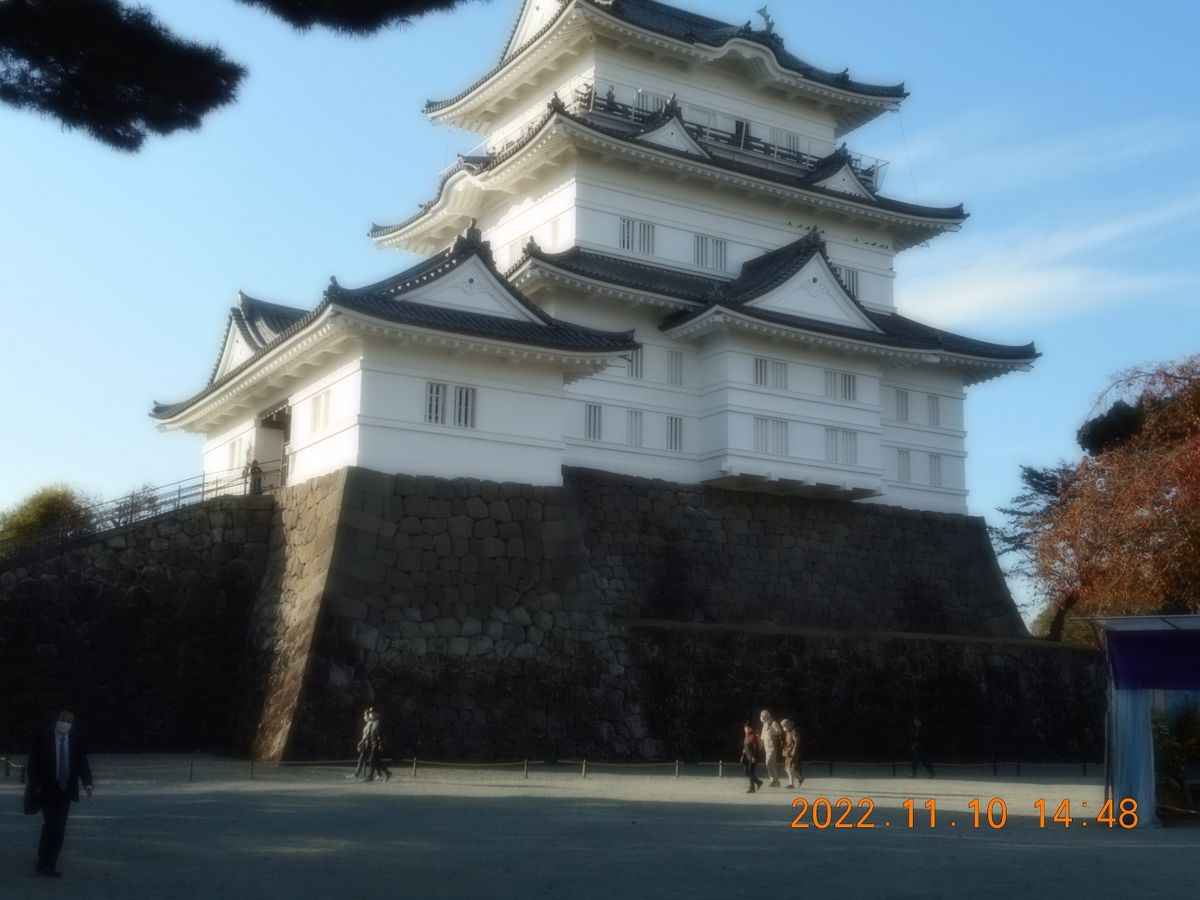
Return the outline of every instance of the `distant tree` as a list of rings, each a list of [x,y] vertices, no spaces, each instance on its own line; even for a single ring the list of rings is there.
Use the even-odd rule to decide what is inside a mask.
[[[1120,375],[1100,399],[1121,393],[1135,401],[1127,407],[1142,410],[1140,426],[1119,439],[1102,440],[1075,468],[1061,496],[1048,511],[1041,530],[1031,539],[1036,573],[1053,600],[1055,611],[1047,637],[1058,640],[1068,613],[1109,614],[1200,612],[1200,356],[1196,356],[1150,370],[1136,369]]]
[[[1022,489],[1008,505],[997,508],[1004,521],[998,526],[988,526],[988,531],[994,548],[1006,576],[1027,579],[1036,589],[1040,584],[1036,579],[1036,568],[1034,550],[1036,539],[1047,527],[1050,513],[1061,496],[1074,471],[1074,466],[1064,461],[1052,467],[1040,468],[1022,465],[1020,475]],[[1030,602],[1045,602],[1048,598],[1043,594]]]
[[[8,510],[0,513],[0,557],[14,554],[22,549],[25,542],[53,528],[55,537],[67,537],[88,531],[95,525],[90,509],[92,502],[85,494],[65,485],[53,485],[40,489]]]
[[[119,0],[1,0],[0,5],[0,102],[56,118],[67,128],[83,128],[96,139],[123,151],[137,151],[150,134],[166,135],[181,129],[197,129],[206,114],[233,101],[247,69],[227,58],[218,47],[206,46],[177,37],[144,8],[129,6]],[[245,5],[259,7],[302,30],[320,25],[345,34],[366,35],[392,25],[404,24],[428,12],[451,9],[467,0],[236,0]]]
[[[1133,407],[1123,399],[1118,399],[1105,412],[1086,421],[1076,434],[1077,444],[1086,452],[1093,456],[1116,448],[1137,434],[1145,422],[1146,412],[1141,403]]]

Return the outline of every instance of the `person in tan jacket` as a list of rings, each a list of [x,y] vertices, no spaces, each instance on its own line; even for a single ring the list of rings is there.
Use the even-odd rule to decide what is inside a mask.
[[[765,762],[770,779],[768,787],[780,787],[779,773],[783,738],[783,732],[778,722],[774,720],[769,710],[763,709],[760,715],[762,726],[760,737]]]

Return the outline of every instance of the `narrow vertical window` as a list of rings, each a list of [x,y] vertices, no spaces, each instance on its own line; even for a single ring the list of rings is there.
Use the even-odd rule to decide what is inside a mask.
[[[325,390],[313,396],[311,402],[310,431],[314,433],[324,430],[328,426],[329,416],[329,391]]]
[[[930,454],[929,459],[929,482],[931,486],[939,487],[942,486],[942,456],[935,454]]]
[[[683,351],[671,350],[668,353],[668,383],[674,385],[682,385],[683,381]]]
[[[825,454],[826,461],[836,463],[851,465],[857,465],[857,432],[836,428],[825,428],[826,443]]]
[[[475,398],[476,392],[474,388],[455,386],[454,391],[454,426],[464,428],[475,428]]]
[[[635,410],[629,410],[627,413],[627,428],[626,441],[629,446],[640,447],[643,443],[643,412]]]
[[[694,261],[696,265],[707,268],[725,271],[727,267],[727,244],[725,240],[705,235],[697,234],[694,238]]]
[[[784,420],[764,417],[754,417],[754,449],[759,452],[781,455],[788,455],[788,422]]]
[[[585,428],[584,433],[585,439],[597,441],[602,440],[602,407],[597,404],[585,404]]]
[[[786,390],[788,385],[788,364],[784,361],[754,358],[754,384],[778,390]]]
[[[931,394],[928,398],[928,424],[931,426],[940,426],[941,422],[940,397]]]
[[[848,373],[825,371],[825,392],[827,398],[851,401],[857,401],[857,390],[856,375]]]
[[[895,390],[896,412],[896,420],[902,422],[909,422],[909,392],[905,390]]]
[[[655,244],[655,227],[653,223],[622,217],[620,221],[619,236],[619,245],[621,249],[645,255],[653,255]]]
[[[836,265],[830,266],[846,288],[851,297],[856,297],[858,292],[858,270],[844,266]]]
[[[911,482],[911,455],[909,450],[897,450],[897,480],[901,482]]]
[[[643,349],[639,348],[632,352],[629,358],[628,375],[630,378],[639,379],[643,379]]]
[[[446,424],[446,401],[448,390],[448,385],[441,383],[428,382],[427,387],[425,422],[429,424]]]
[[[683,423],[682,417],[674,416],[667,416],[667,450],[681,451],[683,443],[682,437]]]

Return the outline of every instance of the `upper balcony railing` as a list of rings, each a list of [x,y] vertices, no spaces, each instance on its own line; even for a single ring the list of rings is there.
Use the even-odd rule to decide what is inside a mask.
[[[683,123],[691,136],[698,141],[782,163],[803,173],[813,170],[820,161],[835,151],[835,145],[795,133],[681,103]],[[642,125],[659,113],[670,98],[640,88],[613,83],[601,95],[590,83],[576,88],[570,101],[574,111],[596,113]],[[881,186],[888,162],[861,154],[850,154],[850,165],[864,185],[874,191]],[[763,134],[769,135],[771,140],[764,139]]]
[[[519,119],[465,153],[439,173],[440,180],[460,165],[461,159],[500,154],[528,137],[541,121],[551,97],[557,94],[571,112],[577,115],[590,114],[639,125],[649,121],[661,111],[670,98],[641,88],[615,82],[609,83],[603,94],[597,93],[589,75],[580,75],[541,98]],[[729,151],[733,155],[746,154],[749,160],[760,160],[783,164],[784,169],[803,175],[814,170],[817,164],[836,150],[836,145],[782,129],[768,126],[685,103],[681,105],[684,124],[691,136],[700,142]],[[850,165],[863,184],[874,192],[881,188],[889,163],[861,154],[850,154]]]

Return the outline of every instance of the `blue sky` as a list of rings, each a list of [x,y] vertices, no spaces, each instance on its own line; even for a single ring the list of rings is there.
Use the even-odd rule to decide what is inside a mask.
[[[332,276],[351,286],[386,277],[416,260],[376,248],[365,235],[371,224],[403,220],[436,190],[436,173],[479,138],[430,125],[421,112],[425,99],[452,96],[495,64],[519,0],[491,0],[365,40],[301,33],[230,0],[150,0],[145,4],[180,33],[219,45],[252,70],[237,104],[208,117],[202,130],[153,140],[137,155],[118,154],[52,121],[0,107],[0,293],[5,331],[0,369],[6,387],[0,452],[0,509],[50,482],[67,482],[106,499],[145,483],[165,484],[200,472],[199,437],[158,433],[147,415],[151,403],[188,397],[207,381],[235,292],[310,308]],[[937,206],[964,201],[971,216],[963,230],[898,257],[897,300],[905,314],[992,341],[1037,343],[1044,356],[1032,373],[1011,375],[971,388],[968,405],[970,511],[989,516],[1018,489],[1018,466],[1076,457],[1073,435],[1113,372],[1200,351],[1200,127],[1190,65],[1200,6],[1175,0],[1122,4],[1077,0],[808,1],[769,5],[789,49],[813,63],[869,82],[905,81],[911,93],[900,114],[887,115],[847,138],[852,150],[891,161],[884,193]],[[735,23],[752,19],[763,0],[677,0],[689,9]]]

